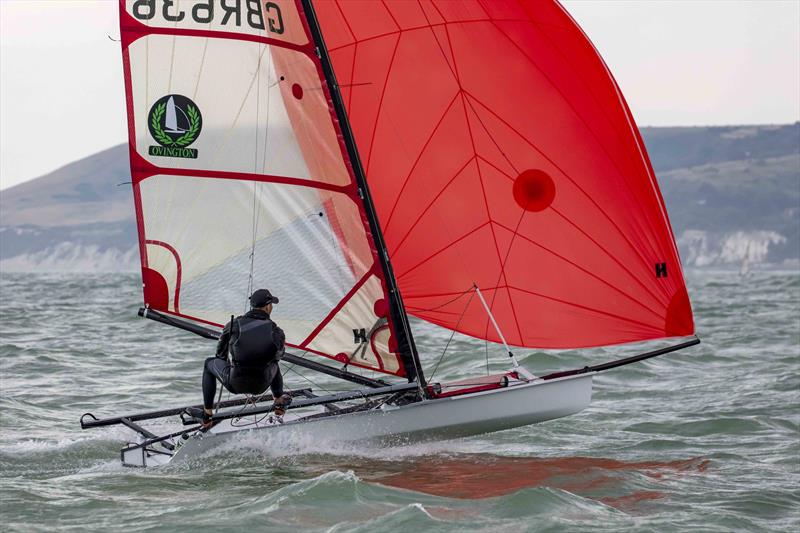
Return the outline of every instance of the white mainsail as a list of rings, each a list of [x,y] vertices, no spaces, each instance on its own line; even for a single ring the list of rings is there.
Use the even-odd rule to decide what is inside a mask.
[[[254,288],[267,287],[281,299],[274,313],[291,346],[349,364],[394,375],[410,375],[399,353],[404,333],[392,320],[393,297],[388,291],[387,274],[370,227],[368,213],[348,155],[313,41],[294,2],[276,2],[258,13],[242,2],[240,19],[217,17],[205,24],[196,22],[207,2],[180,2],[184,17],[178,21],[165,19],[165,10],[148,8],[142,2],[128,1],[122,4],[121,22],[131,138],[131,163],[141,252],[145,303],[151,308],[218,327],[246,309],[247,296]],[[167,133],[182,133],[177,140],[162,134]]]

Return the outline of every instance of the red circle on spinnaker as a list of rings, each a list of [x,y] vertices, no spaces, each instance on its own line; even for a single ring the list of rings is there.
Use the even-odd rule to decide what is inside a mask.
[[[303,88],[298,84],[296,83],[292,85],[292,93],[295,98],[299,100],[303,98]]]
[[[545,209],[550,206],[554,199],[555,195],[555,185],[553,180],[548,174],[541,170],[535,169],[529,169],[522,172],[515,180],[513,186],[513,195],[517,204],[525,210],[537,212]]]

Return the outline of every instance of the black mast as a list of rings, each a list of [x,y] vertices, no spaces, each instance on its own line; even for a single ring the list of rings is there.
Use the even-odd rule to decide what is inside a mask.
[[[311,0],[301,0],[303,8],[331,95],[349,157],[353,167],[360,194],[363,200],[372,235],[378,248],[378,257],[389,288],[389,298],[391,320],[402,327],[402,331],[395,332],[401,337],[398,341],[398,349],[404,360],[405,369],[410,381],[416,378],[422,388],[427,386],[404,306],[388,256],[387,248],[368,186],[364,170],[356,146],[354,137],[327,50]],[[411,361],[406,360],[410,354]]]

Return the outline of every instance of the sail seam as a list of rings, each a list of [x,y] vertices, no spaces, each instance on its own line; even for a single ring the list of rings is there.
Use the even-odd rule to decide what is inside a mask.
[[[460,24],[484,22],[490,22],[493,20],[504,22],[529,22],[528,20],[522,19],[501,19],[477,19],[461,20],[453,22],[432,23],[419,26],[415,26],[389,32],[386,32],[357,40],[353,35],[353,41],[349,43],[327,49],[330,52],[338,51],[358,43],[363,43],[403,33],[410,33],[410,32],[445,26],[449,24]],[[425,14],[423,9],[423,16]]]
[[[397,28],[398,31],[402,29],[394,16],[389,8],[385,0],[381,0],[381,4],[390,18],[391,18],[393,22]]]
[[[585,119],[572,105],[560,89],[527,53],[515,42],[496,24],[492,21],[493,25],[501,35],[509,41],[519,52],[548,82],[551,87],[558,93],[577,119],[583,124],[586,129],[594,139],[597,145],[602,151],[623,181],[627,181],[617,162],[608,151],[605,145],[600,142],[594,129],[589,126]],[[642,213],[642,218],[647,221],[651,234],[657,233],[653,229],[650,223],[650,218],[645,215],[640,202],[635,202],[631,204],[636,206],[640,213]],[[654,257],[659,256],[658,252],[654,249],[651,240],[646,238],[647,245]],[[612,130],[618,133],[612,124]],[[594,100],[593,92],[587,91],[592,95]],[[531,20],[531,25],[536,26]]]
[[[457,244],[491,223],[488,219],[487,221],[472,229],[451,243],[432,254],[397,276],[398,279],[408,274],[429,260]]]
[[[519,234],[520,238],[545,251],[555,257],[576,268],[587,275],[597,280],[618,292],[654,315],[659,318],[663,318],[658,313],[632,296],[626,293],[619,288],[611,284],[592,272],[584,268],[563,256],[541,244],[529,238],[522,234]],[[493,221],[493,223],[510,232],[512,230],[501,223]]]
[[[647,292],[652,297],[660,303],[663,295],[659,295],[653,292],[648,285],[636,276],[613,254],[604,247],[595,239],[564,214],[555,207],[551,206],[554,212],[568,223],[588,239],[612,260],[616,264],[623,270]],[[513,177],[507,174],[501,169],[478,154],[478,159],[491,167],[512,182],[515,181]],[[502,227],[506,226],[498,223]]]
[[[461,97],[464,120],[465,120],[470,138],[473,154],[477,155],[477,151],[471,126],[466,107],[467,101],[461,80],[455,53],[452,42],[450,37],[449,26],[445,25],[445,35],[449,48],[453,54],[453,65],[451,70],[455,77],[459,88],[459,94]],[[498,285],[501,279],[508,281],[504,270],[507,259],[513,245],[514,237],[513,235],[505,258],[501,260],[501,256],[494,228],[490,223],[490,228],[500,271],[498,278],[494,285]],[[481,193],[489,221],[491,222],[492,218],[486,194],[480,166],[476,164],[481,188]],[[520,339],[522,339],[522,335],[517,316],[509,292],[509,301],[516,329]],[[497,291],[492,295],[492,299],[489,305],[489,313],[491,313],[499,291]],[[484,336],[488,336],[489,321],[487,317]],[[444,51],[437,37],[436,41],[440,51],[444,56]],[[446,19],[434,4],[432,4],[444,21]],[[444,60],[447,62],[446,55]]]
[[[475,156],[473,155],[455,172],[452,178],[445,184],[417,217],[413,224],[409,228],[398,243],[393,247],[392,256],[396,254],[413,231],[422,219],[423,217],[449,187],[461,174],[471,162],[475,160]]]
[[[659,331],[663,328],[660,324],[656,326],[651,324],[605,311],[596,309],[576,303],[561,299],[513,286],[509,286],[509,290],[516,290],[528,294],[564,304],[569,306],[578,308],[593,312],[610,317],[649,328]]]
[[[410,178],[420,160],[421,160],[431,141],[449,112],[450,109],[457,99],[459,94],[457,92],[446,108],[444,112],[433,129],[430,134],[421,147],[420,152],[411,168],[403,180],[403,183],[398,193],[395,198],[395,200],[386,222],[385,226],[388,230],[389,227],[396,208]]]
[[[384,78],[378,105],[378,111],[374,120],[374,124],[366,160],[365,171],[368,175],[370,167],[372,153],[374,145],[375,136],[379,125],[382,108],[382,105],[385,95],[389,77],[391,73],[401,36],[399,34],[395,42],[391,58]]]
[[[649,271],[651,266],[647,260],[622,231],[612,218],[579,184],[554,161],[526,137],[493,111],[480,100],[473,95],[469,91],[464,91],[468,97],[474,100],[484,109],[533,148],[577,188],[604,216],[615,228],[639,258]]]
[[[358,41],[352,28],[342,8],[339,0],[334,0],[334,4],[339,12],[343,21],[349,32],[353,40],[357,42]],[[329,52],[333,50],[334,49],[329,49]]]

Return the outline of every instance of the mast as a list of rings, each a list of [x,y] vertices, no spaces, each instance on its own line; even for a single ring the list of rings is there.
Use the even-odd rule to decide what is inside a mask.
[[[365,172],[356,145],[355,140],[331,62],[311,0],[301,0],[302,5],[316,48],[330,92],[345,144],[365,208],[369,225],[378,250],[378,258],[388,285],[389,306],[391,318],[395,324],[400,324],[402,331],[395,332],[401,337],[398,341],[398,347],[410,382],[415,378],[423,389],[426,384],[418,354],[400,292],[389,259],[387,248],[367,182]],[[407,354],[411,356],[411,366],[407,361]],[[413,371],[416,376],[411,376],[409,371]]]

